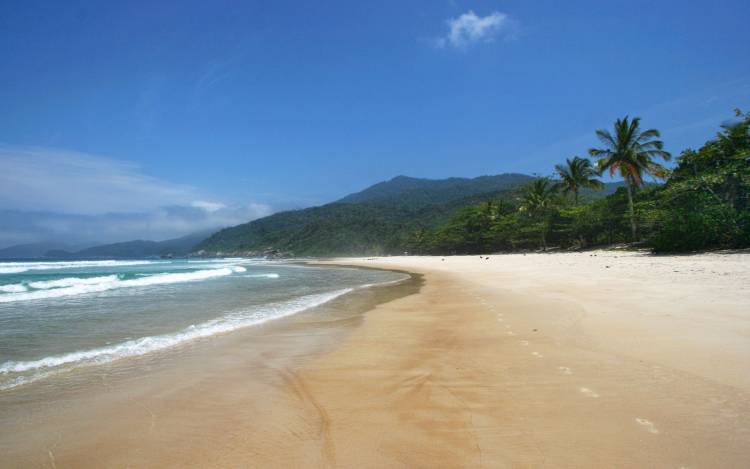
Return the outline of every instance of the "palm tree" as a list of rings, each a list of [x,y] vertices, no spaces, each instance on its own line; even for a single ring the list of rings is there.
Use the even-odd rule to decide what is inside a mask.
[[[617,119],[614,124],[614,137],[609,131],[602,129],[596,130],[596,135],[603,144],[604,148],[589,148],[589,155],[598,158],[597,167],[600,173],[608,169],[612,177],[617,171],[624,180],[627,188],[632,237],[635,242],[637,238],[637,229],[633,201],[633,190],[642,186],[644,173],[659,178],[664,178],[668,173],[667,169],[654,161],[655,156],[667,161],[671,158],[671,154],[663,150],[663,142],[659,140],[660,134],[657,129],[640,130],[640,118],[636,117],[631,120],[626,116],[622,119]]]
[[[577,207],[579,198],[579,191],[583,188],[588,188],[599,191],[603,188],[602,182],[594,178],[598,173],[593,167],[590,160],[582,158],[574,155],[573,159],[566,159],[566,165],[555,165],[555,170],[560,178],[558,186],[565,194],[573,193],[574,197],[574,203]]]
[[[538,178],[526,186],[522,197],[520,209],[541,220],[541,239],[543,250],[547,250],[546,235],[548,228],[548,217],[556,201],[557,186],[551,182],[548,178]]]

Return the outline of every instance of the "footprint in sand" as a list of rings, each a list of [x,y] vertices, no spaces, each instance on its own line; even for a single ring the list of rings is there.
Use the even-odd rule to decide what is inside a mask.
[[[532,356],[533,354],[534,356],[539,358],[543,358],[543,355],[541,353],[537,352],[532,352]]]
[[[561,366],[557,369],[562,373],[568,375],[572,375],[572,371],[569,367]]]
[[[510,331],[508,331],[507,334],[511,336],[514,336],[515,334],[514,332]]]
[[[660,432],[659,431],[652,422],[646,419],[640,418],[635,418],[635,421],[642,426],[649,432],[654,434],[658,434]]]
[[[585,387],[582,387],[578,389],[581,393],[589,397],[595,398],[599,398],[599,394],[594,391],[590,389]]]
[[[530,343],[526,340],[522,340],[521,342],[520,340],[520,344],[523,346],[528,346],[529,344]]]
[[[504,320],[505,319],[501,318],[496,319],[499,321],[497,322],[504,322]]]

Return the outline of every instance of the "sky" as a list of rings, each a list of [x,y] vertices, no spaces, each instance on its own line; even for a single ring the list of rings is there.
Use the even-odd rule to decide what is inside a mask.
[[[507,172],[550,175],[553,165],[596,145],[594,129],[609,127],[618,116],[641,116],[644,127],[660,129],[667,148],[676,155],[711,138],[736,107],[750,108],[750,55],[747,51],[750,1],[461,1],[295,2],[283,1],[77,2],[0,1],[0,246],[49,240],[83,243],[169,238],[200,230],[241,223],[276,211],[325,203],[398,175],[432,178],[469,177]]]

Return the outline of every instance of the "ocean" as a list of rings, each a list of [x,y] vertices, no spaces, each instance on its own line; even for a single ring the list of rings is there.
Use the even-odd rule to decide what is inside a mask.
[[[405,280],[409,276],[395,272],[359,269],[306,266],[276,261],[234,258],[228,259],[173,260],[103,260],[0,262],[0,392],[63,375],[83,367],[91,367],[178,347],[193,341],[204,340],[309,310],[355,290]]]

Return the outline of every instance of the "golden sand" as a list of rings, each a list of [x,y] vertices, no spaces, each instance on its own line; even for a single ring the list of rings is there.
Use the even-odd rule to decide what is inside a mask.
[[[140,378],[122,379],[106,399],[72,403],[70,411],[44,412],[40,426],[18,424],[16,428],[36,442],[13,452],[10,462],[63,467],[593,467],[746,467],[750,457],[750,255],[658,257],[610,252],[568,254],[447,257],[398,257],[375,259],[336,259],[333,263],[405,270],[422,274],[425,282],[419,292],[380,304],[359,319],[326,335],[325,346],[308,347],[310,336],[321,330],[302,317],[248,334],[231,334],[198,347],[192,357]]]

